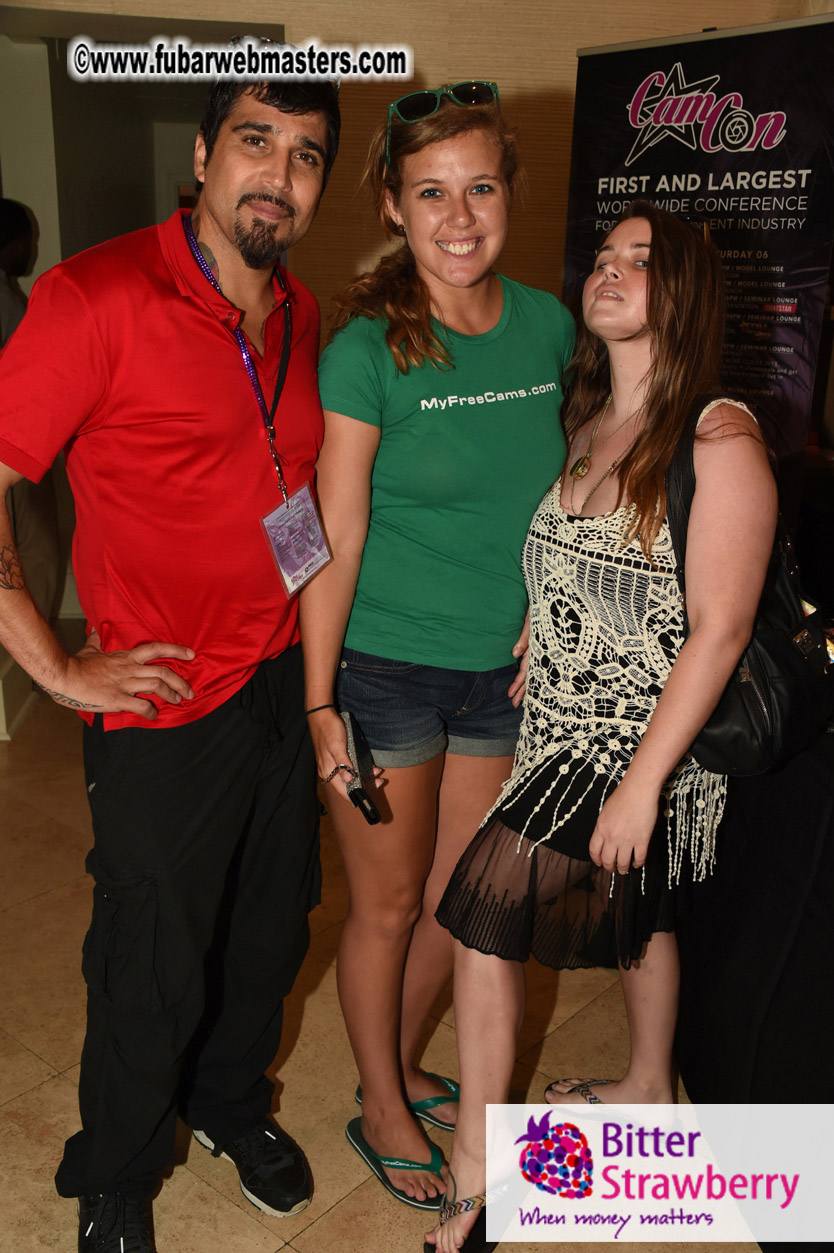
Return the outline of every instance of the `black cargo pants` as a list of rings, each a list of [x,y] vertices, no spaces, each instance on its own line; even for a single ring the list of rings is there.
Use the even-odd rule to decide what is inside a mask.
[[[55,1181],[60,1195],[118,1191],[148,1196],[172,1160],[176,1113],[221,1144],[248,1128],[269,1110],[273,1085],[263,1076],[280,1046],[283,998],[289,993],[309,944],[308,911],[318,902],[320,885],[314,757],[304,718],[301,648],[296,645],[277,659],[263,663],[242,690],[215,711],[186,726],[162,729],[131,728],[103,733],[100,716],[84,733],[85,770],[96,842],[86,864],[95,881],[92,923],[84,943],[82,967],[88,990],[87,1034],[82,1055],[79,1101],[83,1129],[68,1141]]]

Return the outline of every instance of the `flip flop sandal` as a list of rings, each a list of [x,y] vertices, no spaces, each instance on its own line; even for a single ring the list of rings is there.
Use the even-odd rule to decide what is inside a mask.
[[[454,1080],[436,1074],[432,1072],[426,1072],[428,1077],[436,1080],[448,1090],[449,1095],[440,1095],[428,1098],[415,1102],[408,1102],[409,1108],[424,1122],[441,1130],[454,1131],[454,1125],[433,1116],[429,1111],[443,1104],[452,1102],[458,1103],[460,1095],[460,1087]],[[356,1104],[362,1105],[362,1088],[358,1085],[355,1095]]]
[[[394,1186],[386,1174],[384,1168],[424,1170],[440,1176],[443,1163],[443,1156],[439,1147],[430,1141],[431,1154],[429,1163],[421,1163],[405,1159],[388,1157],[377,1154],[366,1141],[361,1129],[361,1118],[357,1117],[349,1122],[345,1132],[348,1141],[369,1167],[390,1194],[403,1203],[424,1210],[438,1210],[445,1199],[443,1194],[420,1201]]]
[[[435,1079],[447,1089],[449,1095],[439,1095],[414,1102],[409,1102],[410,1109],[423,1121],[441,1130],[454,1131],[454,1124],[446,1122],[432,1115],[429,1111],[443,1104],[459,1102],[460,1094],[460,1086],[453,1080],[427,1071],[427,1077]]]
[[[555,1093],[556,1096],[577,1092],[588,1104],[604,1104],[591,1090],[591,1086],[600,1086],[617,1082],[613,1080],[588,1079],[575,1084],[568,1089],[568,1093]],[[566,1082],[565,1080],[554,1081],[546,1087],[544,1094],[544,1100],[552,1104],[559,1104],[558,1099],[552,1102],[548,1101],[548,1093],[555,1089],[555,1084]]]
[[[498,1245],[498,1241],[489,1241],[486,1237],[486,1206],[489,1199],[488,1195],[481,1194],[453,1202],[444,1202],[439,1209],[439,1217],[441,1225],[459,1214],[478,1210],[476,1220],[457,1253],[491,1253]],[[424,1253],[436,1253],[436,1246],[424,1241]]]

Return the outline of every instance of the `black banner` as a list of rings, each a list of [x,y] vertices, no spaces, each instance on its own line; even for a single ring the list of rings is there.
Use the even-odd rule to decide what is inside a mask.
[[[834,19],[828,17],[797,23],[691,36],[676,41],[582,51],[578,66],[564,291],[572,307],[592,266],[595,246],[633,199],[644,196],[662,207],[707,224],[725,265],[729,305],[723,379],[729,390],[748,399],[780,459],[801,454],[805,446],[834,229],[834,86]]]

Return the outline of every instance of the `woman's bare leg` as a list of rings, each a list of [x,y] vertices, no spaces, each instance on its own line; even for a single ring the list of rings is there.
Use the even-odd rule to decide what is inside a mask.
[[[507,1102],[524,1007],[524,970],[521,964],[482,954],[455,941],[454,982],[455,1017],[461,1080],[461,1102],[450,1161],[458,1200],[484,1193],[486,1184],[485,1104]],[[429,1234],[428,1240],[446,1253],[451,1253],[462,1244],[477,1217],[477,1210],[455,1217]]]
[[[673,1043],[678,1004],[679,966],[677,942],[673,933],[657,932],[650,939],[641,958],[628,969],[620,969],[630,1037],[630,1061],[625,1075],[618,1081],[599,1089],[598,1095],[603,1102],[640,1103],[669,1103],[673,1100],[672,1077]],[[553,1084],[548,1090],[548,1099],[557,1104],[583,1103],[584,1099],[578,1092],[568,1093],[567,1088],[577,1081],[567,1080]]]
[[[511,771],[513,757],[477,757],[448,753],[445,758],[438,800],[436,847],[431,869],[424,891],[422,912],[414,930],[405,967],[400,1048],[404,1081],[409,1100],[416,1101],[445,1093],[445,1089],[415,1066],[415,1056],[430,1009],[450,977],[452,968],[452,944],[450,934],[435,921],[435,911],[460,856],[472,839]],[[457,1114],[457,1105],[451,1101],[432,1110],[436,1117],[453,1125]]]
[[[405,1104],[399,1060],[399,1044],[403,970],[413,927],[420,913],[423,890],[434,852],[437,802],[443,759],[441,755],[419,766],[387,770],[383,804],[394,818],[371,827],[348,801],[332,796],[329,805],[345,865],[350,892],[350,904],[340,943],[337,970],[339,996],[362,1087],[362,1133],[376,1154],[428,1162],[429,1150],[424,1133]],[[387,1170],[392,1183],[420,1201],[445,1190],[444,1181],[426,1171]]]

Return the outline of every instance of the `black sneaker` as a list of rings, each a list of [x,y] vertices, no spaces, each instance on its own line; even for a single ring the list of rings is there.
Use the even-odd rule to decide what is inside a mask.
[[[222,1145],[217,1145],[202,1131],[194,1130],[193,1134],[200,1144],[212,1151],[213,1155],[232,1161],[238,1170],[241,1190],[246,1198],[263,1212],[276,1217],[285,1217],[298,1213],[309,1205],[312,1198],[312,1179],[305,1156],[297,1144],[271,1119],[264,1118],[247,1132]]]
[[[122,1193],[90,1194],[78,1197],[79,1232],[78,1239],[78,1253],[154,1253],[155,1248],[149,1218],[149,1204]]]

